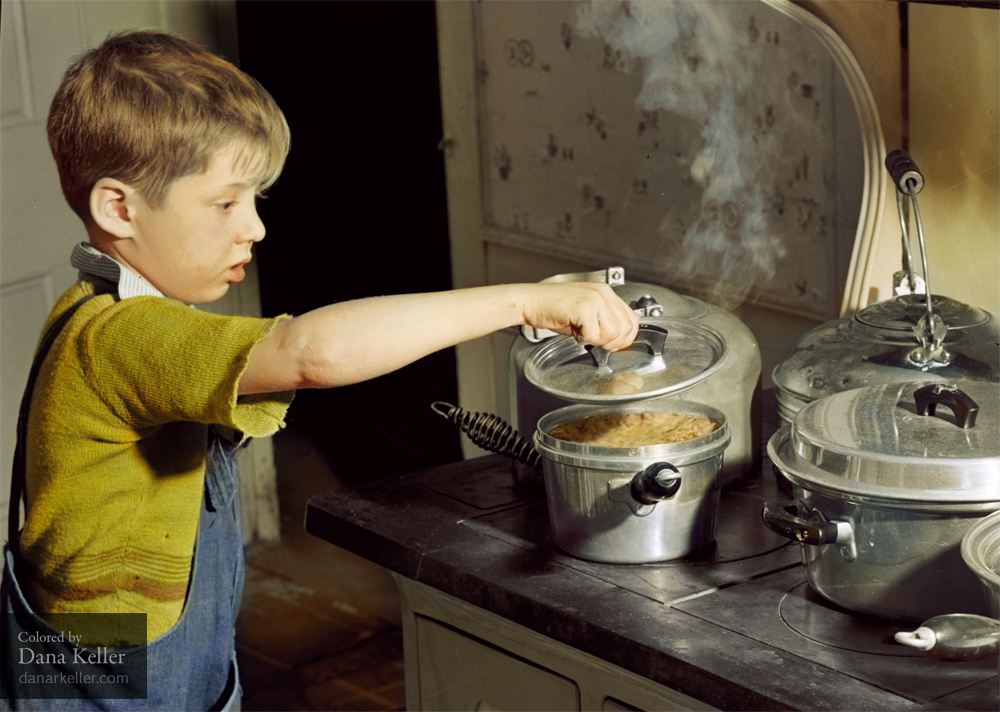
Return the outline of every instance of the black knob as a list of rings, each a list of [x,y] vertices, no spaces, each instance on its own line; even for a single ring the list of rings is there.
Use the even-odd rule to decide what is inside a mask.
[[[652,464],[634,476],[631,483],[631,494],[634,499],[641,504],[653,504],[674,497],[681,485],[681,479],[678,469],[670,463],[661,462]]]
[[[886,155],[885,165],[899,192],[908,195],[915,195],[921,191],[924,185],[924,180],[916,164],[907,152],[900,150],[895,150]]]

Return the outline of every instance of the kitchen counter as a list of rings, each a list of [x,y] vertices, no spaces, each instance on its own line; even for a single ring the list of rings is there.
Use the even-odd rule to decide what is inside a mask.
[[[314,535],[389,569],[403,582],[429,588],[536,635],[715,708],[737,710],[999,710],[997,658],[961,663],[938,661],[892,641],[892,632],[913,627],[859,617],[826,603],[805,584],[798,546],[767,530],[759,520],[763,501],[785,498],[766,458],[759,474],[743,487],[723,493],[716,542],[681,560],[629,566],[582,561],[559,551],[551,541],[543,488],[515,482],[507,458],[488,456],[313,497],[307,505],[306,529]]]

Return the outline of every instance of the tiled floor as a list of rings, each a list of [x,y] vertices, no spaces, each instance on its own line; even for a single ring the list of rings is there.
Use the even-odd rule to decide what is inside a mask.
[[[405,710],[402,649],[398,596],[388,572],[350,553],[307,534],[302,527],[306,501],[312,495],[341,486],[324,461],[300,434],[287,430],[274,437],[282,522],[281,544],[256,544],[250,549],[248,579],[237,631],[238,656],[244,693],[242,710],[354,710]]]

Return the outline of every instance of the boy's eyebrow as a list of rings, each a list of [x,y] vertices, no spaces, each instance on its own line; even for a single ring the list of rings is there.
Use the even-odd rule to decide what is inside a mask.
[[[256,189],[260,184],[259,182],[249,181],[239,181],[226,184],[221,186],[212,193],[224,193],[228,191],[236,190],[239,191],[251,189]]]

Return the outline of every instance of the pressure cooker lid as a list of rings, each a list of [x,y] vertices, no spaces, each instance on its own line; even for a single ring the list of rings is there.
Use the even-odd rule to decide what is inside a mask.
[[[720,333],[710,327],[682,319],[648,318],[642,320],[634,344],[616,353],[581,344],[571,337],[561,336],[551,339],[531,356],[525,364],[525,376],[533,384],[542,390],[567,400],[583,403],[598,404],[627,402],[680,392],[705,379],[721,367],[728,353],[726,341]]]
[[[926,294],[910,294],[870,305],[855,316],[857,320],[870,326],[887,329],[905,331],[911,331],[926,313]],[[938,315],[949,329],[958,329],[967,328],[988,322],[991,318],[989,313],[983,310],[947,297],[932,294],[932,306],[934,313]]]
[[[812,484],[860,495],[882,496],[897,499],[960,502],[1000,501],[1000,384],[974,381],[960,381],[949,384],[921,382],[885,384],[842,392],[807,404],[794,416],[788,441],[777,455],[794,475]]]

